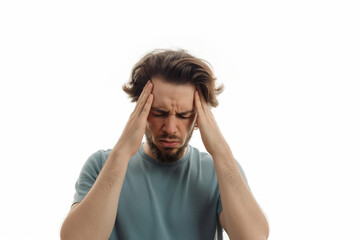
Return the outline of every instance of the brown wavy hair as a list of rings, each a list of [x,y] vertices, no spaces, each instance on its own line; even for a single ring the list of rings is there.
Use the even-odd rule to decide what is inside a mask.
[[[176,84],[185,84],[190,83],[195,85],[201,92],[207,103],[214,107],[218,105],[217,95],[223,91],[223,85],[215,88],[215,78],[208,62],[197,58],[189,54],[184,50],[181,49],[176,51],[172,50],[163,50],[157,49],[147,54],[133,67],[130,79],[123,87],[123,89],[129,96],[132,102],[136,102],[138,99],[146,83],[154,76],[163,78],[165,81]]]

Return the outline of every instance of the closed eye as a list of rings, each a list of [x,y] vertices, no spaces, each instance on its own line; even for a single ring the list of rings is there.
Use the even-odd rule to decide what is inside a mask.
[[[163,117],[167,117],[168,115],[168,113],[153,113],[151,114],[155,117],[159,117],[161,118]],[[190,115],[184,115],[176,114],[177,117],[181,119],[188,119],[192,116]]]
[[[167,113],[152,113],[153,116],[158,117],[164,117],[168,115]]]
[[[153,108],[151,111],[151,113],[154,117],[165,118],[163,117],[168,117],[169,113],[170,112],[164,111],[160,109]],[[191,118],[194,112],[192,111],[186,111],[188,112],[180,113],[176,114],[176,116],[180,119],[187,119]]]
[[[191,115],[182,115],[178,114],[177,116],[182,119],[187,119],[191,117]]]

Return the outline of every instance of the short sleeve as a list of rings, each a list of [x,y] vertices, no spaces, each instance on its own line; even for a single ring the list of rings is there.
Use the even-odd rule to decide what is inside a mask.
[[[218,216],[219,216],[222,210],[222,206],[220,194],[219,194],[217,206],[217,212]],[[237,160],[236,162],[240,170],[243,177],[249,188],[250,190],[250,188],[248,184],[247,178],[243,169],[239,163],[238,162]]]
[[[75,184],[75,191],[74,198],[72,204],[82,201],[83,199],[89,191],[95,182],[98,176],[105,161],[104,152],[103,150],[99,150],[91,155],[87,160],[85,163]]]

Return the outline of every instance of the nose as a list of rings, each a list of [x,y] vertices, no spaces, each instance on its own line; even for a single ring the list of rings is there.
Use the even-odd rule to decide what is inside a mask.
[[[175,115],[169,115],[165,120],[164,118],[163,127],[162,125],[162,130],[168,134],[171,135],[175,134],[177,131],[177,120]]]

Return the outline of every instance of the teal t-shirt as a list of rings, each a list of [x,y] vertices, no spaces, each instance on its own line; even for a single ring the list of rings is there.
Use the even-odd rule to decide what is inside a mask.
[[[160,240],[179,239],[193,240],[206,239],[213,240],[218,228],[217,238],[222,240],[222,230],[218,217],[222,209],[216,174],[212,158],[208,153],[204,153],[189,145],[188,150],[181,159],[173,163],[160,163],[146,154],[141,146],[136,154],[130,159],[120,195],[115,223],[109,240],[131,240],[154,239]],[[110,150],[100,150],[91,155],[86,162],[75,185],[76,190],[73,203],[82,201],[94,183],[110,153]],[[244,173],[239,165],[245,179]]]

